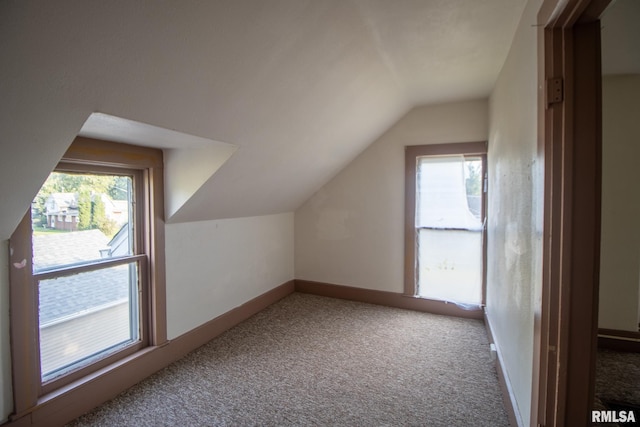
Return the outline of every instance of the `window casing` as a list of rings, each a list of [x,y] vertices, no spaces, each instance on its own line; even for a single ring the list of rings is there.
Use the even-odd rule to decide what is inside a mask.
[[[100,375],[108,375],[110,366],[126,358],[131,358],[148,347],[163,345],[166,341],[166,311],[165,304],[162,152],[158,150],[79,137],[75,140],[58,165],[55,170],[68,174],[127,177],[131,183],[129,226],[130,251],[111,257],[105,249],[93,260],[78,262],[61,262],[48,268],[34,268],[31,208],[11,238],[11,302],[11,328],[15,410],[17,418],[32,408],[47,394],[67,389],[100,371]],[[128,276],[129,290],[124,308],[124,318],[129,319],[130,337],[124,340],[117,340],[96,351],[88,350],[69,362],[45,362],[52,367],[42,365],[41,350],[47,354],[52,340],[46,344],[42,329],[41,286],[51,286],[57,281],[63,282],[71,277],[77,282],[116,271]],[[42,223],[54,228],[57,224],[44,215]],[[80,316],[68,316],[77,321],[91,310],[84,310]],[[51,354],[56,355],[54,347]]]
[[[420,244],[420,221],[416,215],[417,204],[418,174],[420,159],[429,158],[435,159],[456,156],[481,160],[483,176],[486,172],[486,153],[487,149],[486,142],[438,144],[431,145],[409,146],[405,147],[405,269],[405,295],[418,297],[421,292],[418,288],[420,269],[418,257],[419,253],[418,249]],[[482,225],[482,283],[481,298],[483,304],[486,285],[486,234],[485,227]],[[482,200],[479,215],[482,221],[486,216],[486,186],[481,191]],[[449,229],[453,226],[443,226],[443,230]]]

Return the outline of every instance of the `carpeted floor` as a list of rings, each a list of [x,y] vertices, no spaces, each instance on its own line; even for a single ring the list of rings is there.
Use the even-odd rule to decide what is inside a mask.
[[[303,294],[295,293],[266,309],[90,413],[74,421],[71,426],[271,426],[294,425],[330,426],[507,426],[508,422],[484,326],[481,321],[453,318]]]
[[[597,355],[596,378],[596,396],[604,401],[624,403],[640,407],[640,353],[629,353],[603,349],[599,349]]]
[[[640,353],[633,353],[616,351],[604,349],[599,349],[597,354],[596,375],[596,382],[594,408],[598,410],[634,411],[636,417],[640,417]],[[617,426],[617,423],[601,423],[595,425],[608,426]],[[631,425],[640,425],[640,419]]]

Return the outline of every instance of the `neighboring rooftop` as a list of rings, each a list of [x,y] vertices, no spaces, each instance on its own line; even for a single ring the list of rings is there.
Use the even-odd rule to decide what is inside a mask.
[[[67,209],[78,209],[77,195],[74,193],[51,193],[46,202],[47,213],[52,214],[57,213],[63,211]]]
[[[56,321],[72,317],[125,301],[129,294],[129,265],[120,265],[115,267],[42,281],[39,285],[39,310],[41,327]],[[102,259],[100,250],[109,249],[109,240],[99,229],[62,233],[38,234],[33,236],[34,258],[34,271],[86,261]]]
[[[39,234],[33,235],[33,266],[34,272],[51,267],[78,263],[78,262],[95,260],[101,258],[100,250],[108,249],[109,238],[96,228],[91,230],[70,232]]]
[[[53,322],[75,317],[83,314],[120,303],[125,302],[129,295],[129,268],[126,264],[113,267],[40,282],[39,291],[39,314],[40,326],[44,327]]]

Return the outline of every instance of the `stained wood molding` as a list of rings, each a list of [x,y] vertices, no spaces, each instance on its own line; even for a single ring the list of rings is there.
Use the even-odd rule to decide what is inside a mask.
[[[606,329],[600,328],[598,331],[598,348],[614,350],[618,351],[640,353],[640,332],[627,331],[611,329]]]
[[[483,309],[465,310],[454,304],[411,297],[397,293],[301,280],[291,280],[271,290],[160,346],[149,347],[96,373],[41,398],[35,407],[23,416],[6,424],[7,427],[41,426],[45,427],[63,425],[107,401],[127,389],[218,336],[236,325],[295,291],[318,295],[437,314],[476,319],[483,319]]]
[[[449,303],[442,301],[431,300],[409,296],[399,293],[367,289],[333,284],[295,279],[295,291],[299,292],[374,304],[444,315],[482,320],[484,311],[480,308],[470,310],[466,310],[453,303]]]
[[[559,426],[568,425],[588,425],[595,387],[595,364],[596,360],[601,196],[600,192],[601,164],[601,98],[600,25],[592,14],[603,6],[596,6],[597,0],[544,0],[538,14],[538,88],[543,89],[548,79],[562,78],[565,99],[546,108],[545,90],[538,90],[538,156],[545,164],[542,288],[534,308],[534,344],[531,413],[531,425]]]
[[[227,330],[295,291],[293,279],[253,299],[178,337],[161,346],[149,347],[102,370],[47,395],[40,399],[35,407],[22,417],[11,421],[6,426],[15,427],[38,426],[46,427],[61,426],[109,400],[144,379],[218,336]]]

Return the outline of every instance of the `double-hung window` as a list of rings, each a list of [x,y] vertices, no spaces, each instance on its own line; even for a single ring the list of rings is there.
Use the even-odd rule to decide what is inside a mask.
[[[162,181],[162,151],[82,138],[77,138],[41,188],[20,225],[11,239],[12,341],[15,404],[17,412],[29,410],[44,395],[86,377],[146,348],[167,341],[164,300],[164,281]]]
[[[485,220],[486,216],[486,142],[428,145],[406,147],[405,268],[405,293],[412,296],[454,303],[464,307],[477,307],[484,303],[486,248]]]

